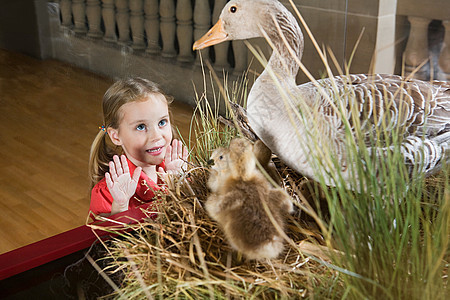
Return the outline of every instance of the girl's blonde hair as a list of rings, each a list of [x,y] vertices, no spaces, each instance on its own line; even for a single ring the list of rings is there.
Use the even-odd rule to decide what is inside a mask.
[[[107,136],[106,130],[110,127],[118,130],[120,119],[120,109],[124,104],[136,101],[140,101],[152,94],[162,94],[166,100],[168,106],[173,100],[173,98],[165,94],[156,83],[143,78],[135,77],[120,80],[114,83],[106,92],[103,97],[102,107],[103,111],[103,126],[93,141],[90,152],[89,167],[89,175],[91,182],[91,188],[103,178],[105,174],[109,169],[109,163],[115,154],[119,155],[123,153],[122,148],[113,144]]]

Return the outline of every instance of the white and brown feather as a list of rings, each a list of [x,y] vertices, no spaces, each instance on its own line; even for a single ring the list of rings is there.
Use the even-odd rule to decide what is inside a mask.
[[[247,102],[248,119],[253,130],[264,143],[287,164],[302,174],[317,179],[317,167],[311,160],[311,149],[309,145],[314,141],[319,149],[332,149],[332,154],[341,164],[340,168],[346,179],[349,164],[346,160],[345,130],[347,125],[356,136],[356,121],[360,124],[359,128],[367,147],[374,147],[372,141],[376,140],[377,149],[370,150],[381,155],[389,150],[389,144],[384,144],[385,140],[393,139],[389,135],[398,134],[394,139],[402,142],[401,147],[407,166],[419,166],[420,171],[430,174],[442,167],[443,163],[450,160],[450,82],[428,82],[391,75],[376,74],[372,75],[362,74],[333,77],[296,86],[295,80],[299,67],[298,62],[303,52],[303,36],[295,17],[277,0],[231,0],[225,7],[220,17],[224,22],[229,40],[242,39],[253,37],[266,37],[275,48],[264,71],[255,82],[249,94]],[[228,8],[232,5],[236,6],[241,14],[230,13]],[[334,169],[327,169],[322,175],[328,176]],[[328,178],[327,184],[334,185],[333,179]]]

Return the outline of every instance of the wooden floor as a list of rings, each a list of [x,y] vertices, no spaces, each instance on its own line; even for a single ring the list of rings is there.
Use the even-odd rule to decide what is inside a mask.
[[[101,98],[113,80],[87,72],[57,61],[50,60],[42,61],[0,49],[0,254],[8,251],[71,229],[85,223],[89,206],[89,183],[87,173],[89,151],[90,145],[101,124]],[[190,107],[184,104],[174,103],[172,107],[174,122],[180,129],[183,136],[187,136],[192,111]]]

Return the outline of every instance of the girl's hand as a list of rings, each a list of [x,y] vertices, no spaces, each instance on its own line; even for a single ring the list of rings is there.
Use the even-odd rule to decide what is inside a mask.
[[[186,166],[186,162],[188,155],[188,148],[183,145],[181,141],[174,139],[171,146],[168,147],[165,156],[165,165],[167,173],[178,173],[185,170]],[[161,172],[162,168],[160,168],[159,172]]]
[[[126,156],[121,154],[120,161],[118,156],[116,154],[113,159],[109,164],[109,172],[105,173],[106,183],[109,190],[113,198],[112,208],[111,215],[128,210],[129,202],[130,198],[134,195],[137,187],[138,182],[142,169],[141,167],[137,167],[131,178]]]

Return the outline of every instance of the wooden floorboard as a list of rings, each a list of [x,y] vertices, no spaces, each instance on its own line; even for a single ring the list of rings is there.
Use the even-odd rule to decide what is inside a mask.
[[[109,79],[54,60],[37,60],[30,57],[0,49],[0,246],[0,254],[74,228],[85,223],[89,206],[89,183],[87,173],[89,149],[101,123],[101,100],[104,93],[113,81]],[[176,102],[171,106],[175,125],[180,128],[183,137],[187,137],[192,110],[188,105]]]

